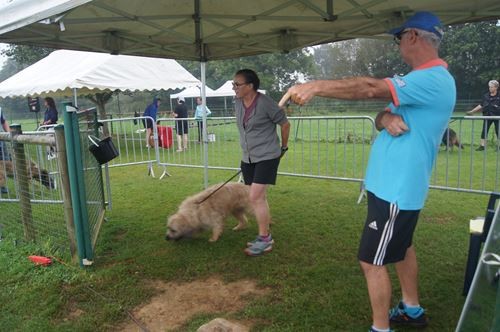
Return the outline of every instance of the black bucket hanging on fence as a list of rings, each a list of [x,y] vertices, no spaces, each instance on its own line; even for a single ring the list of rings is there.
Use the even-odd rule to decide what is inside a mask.
[[[89,147],[90,152],[93,154],[96,159],[101,165],[106,163],[117,157],[119,153],[109,136],[99,141],[96,137],[88,136],[91,143]]]

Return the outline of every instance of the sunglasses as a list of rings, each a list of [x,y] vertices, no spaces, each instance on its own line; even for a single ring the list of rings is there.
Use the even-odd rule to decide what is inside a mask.
[[[400,45],[401,40],[403,35],[406,33],[410,32],[412,30],[405,30],[397,34],[395,34],[393,38],[394,38],[394,42],[398,45]]]
[[[238,88],[244,85],[248,85],[250,83],[244,82],[245,83],[232,82],[233,89],[234,88]]]

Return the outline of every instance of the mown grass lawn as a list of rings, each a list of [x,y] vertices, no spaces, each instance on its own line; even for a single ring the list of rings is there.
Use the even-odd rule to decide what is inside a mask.
[[[366,331],[371,322],[368,298],[364,280],[356,258],[359,236],[366,212],[366,202],[356,205],[359,192],[358,183],[281,176],[268,193],[274,224],[271,229],[276,242],[273,252],[263,257],[247,258],[242,251],[247,240],[253,239],[256,233],[255,221],[248,229],[236,233],[230,230],[235,220],[230,220],[222,237],[217,243],[208,243],[208,233],[187,241],[169,242],[164,240],[165,220],[185,197],[201,190],[203,186],[203,172],[198,169],[169,167],[172,176],[161,181],[148,177],[145,165],[111,169],[113,207],[98,239],[94,266],[84,269],[60,263],[45,268],[33,266],[26,257],[31,254],[53,255],[47,247],[13,242],[8,233],[0,244],[0,331],[97,331],[112,330],[128,318],[126,312],[148,301],[154,293],[147,282],[151,280],[172,281],[189,281],[218,276],[227,281],[250,279],[271,290],[266,296],[254,299],[242,310],[228,316],[237,320],[254,321],[254,331]],[[421,302],[426,308],[432,322],[427,331],[454,331],[464,300],[461,294],[468,243],[468,220],[485,212],[488,196],[432,190],[420,220],[414,240],[421,269]],[[224,313],[196,316],[179,330],[194,331],[203,323]],[[222,182],[234,173],[227,171],[210,171],[211,183]],[[394,303],[400,298],[400,291],[395,286]]]

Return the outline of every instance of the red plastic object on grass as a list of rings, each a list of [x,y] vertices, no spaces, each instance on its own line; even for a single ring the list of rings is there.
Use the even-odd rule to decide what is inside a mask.
[[[161,126],[157,126],[159,142],[158,141],[159,146],[163,148],[167,148],[167,149],[171,147],[173,143],[173,131],[171,127]]]
[[[49,257],[39,256],[33,255],[28,257],[35,265],[39,265],[46,266],[50,265],[52,262],[52,261]]]

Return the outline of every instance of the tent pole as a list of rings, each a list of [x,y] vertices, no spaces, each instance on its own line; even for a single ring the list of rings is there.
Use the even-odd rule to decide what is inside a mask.
[[[78,107],[77,94],[77,88],[73,88],[73,99],[74,99],[73,103],[75,107]]]
[[[207,128],[207,119],[206,112],[203,112],[202,120],[203,126],[202,134],[203,144],[203,149],[204,171],[204,188],[208,188],[208,151]],[[203,108],[206,109],[206,62],[202,60],[201,65],[201,80],[202,84],[201,88],[202,104]]]

